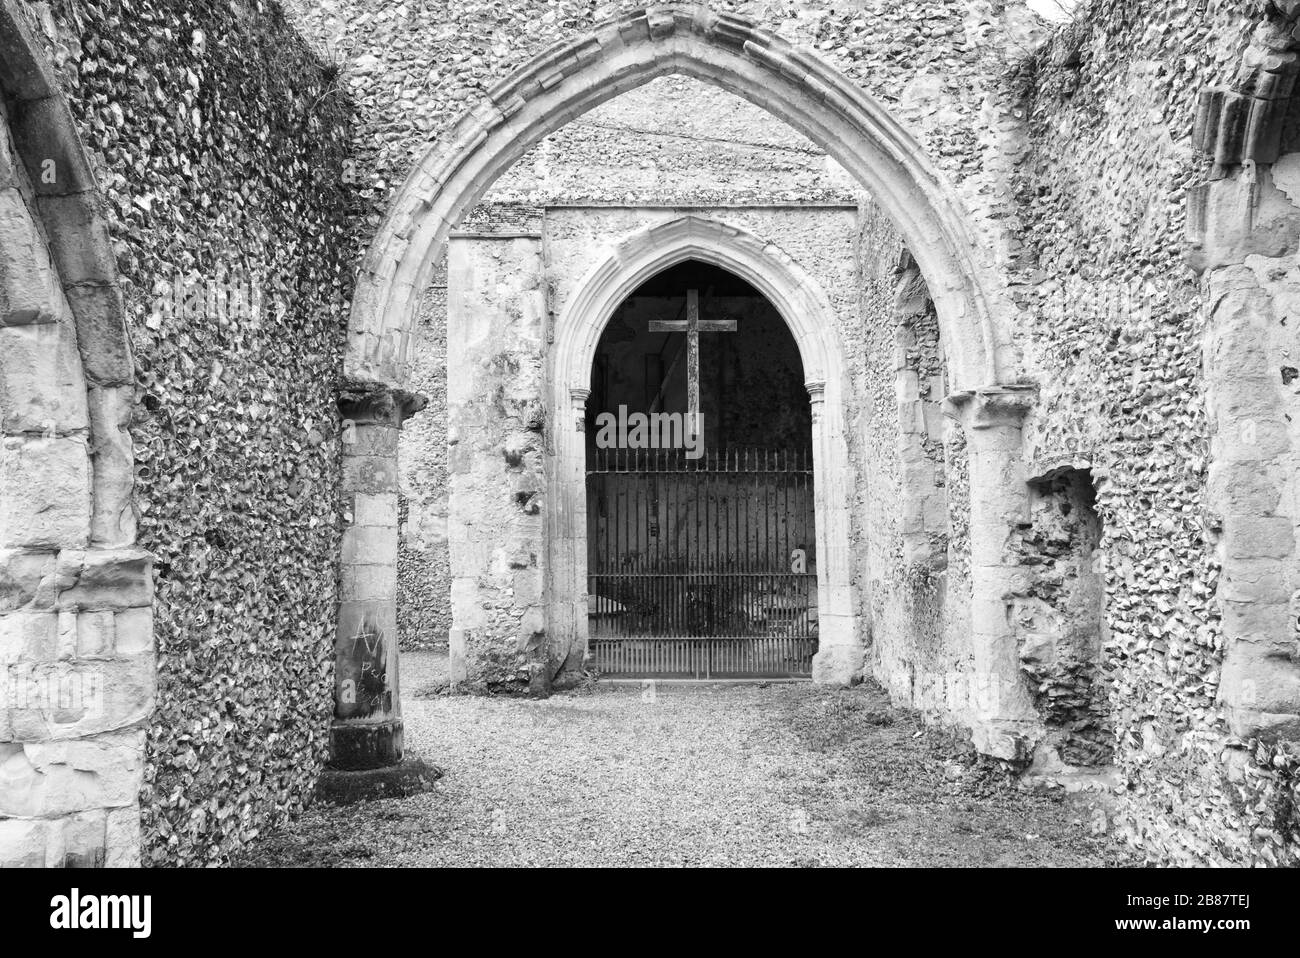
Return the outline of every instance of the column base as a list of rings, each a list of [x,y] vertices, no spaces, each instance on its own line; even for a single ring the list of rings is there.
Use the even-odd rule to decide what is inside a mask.
[[[813,658],[812,677],[815,684],[849,686],[861,683],[863,676],[865,650],[861,645],[838,645],[822,648]]]
[[[405,797],[429,791],[443,774],[443,770],[418,758],[411,758],[393,766],[366,770],[344,770],[325,768],[316,783],[313,798],[314,802],[329,805],[344,805],[367,801]]]
[[[330,728],[330,757],[328,767],[336,770],[355,771],[385,768],[400,765],[403,754],[403,723],[399,718],[379,723],[345,722],[336,721]]]
[[[1014,763],[1027,763],[1032,759],[1034,748],[1041,736],[1041,727],[1033,723],[1003,720],[975,721],[971,729],[972,743],[977,751],[986,756]]]

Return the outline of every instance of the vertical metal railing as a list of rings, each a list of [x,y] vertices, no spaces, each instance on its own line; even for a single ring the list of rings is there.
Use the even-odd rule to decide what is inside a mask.
[[[594,665],[608,675],[686,675],[701,677],[805,675],[809,673],[817,639],[817,602],[812,461],[808,450],[715,449],[692,461],[683,450],[597,450],[588,473],[589,622]]]

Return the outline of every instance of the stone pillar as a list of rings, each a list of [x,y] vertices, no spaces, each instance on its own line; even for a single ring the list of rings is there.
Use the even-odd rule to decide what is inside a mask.
[[[1017,643],[1008,612],[1008,596],[1024,590],[1019,583],[1022,571],[1006,547],[1017,525],[1029,522],[1030,505],[1025,463],[1022,454],[1022,425],[1035,397],[1031,388],[995,387],[949,396],[947,413],[962,423],[967,441],[970,475],[971,632],[973,653],[973,675],[968,704],[974,744],[983,754],[1016,761],[1028,760],[1041,726],[1028,689],[1020,674]]]
[[[1300,741],[1300,648],[1295,625],[1300,614],[1300,564],[1297,560],[1300,525],[1300,428],[1293,413],[1295,387],[1286,382],[1284,366],[1300,354],[1300,330],[1287,321],[1300,288],[1300,271],[1293,261],[1254,259],[1247,265],[1223,266],[1206,274],[1208,313],[1204,359],[1206,404],[1211,430],[1211,456],[1207,492],[1212,511],[1211,525],[1222,529],[1217,551],[1222,566],[1218,594],[1221,604],[1225,651],[1218,695],[1233,733],[1245,739],[1261,734]]]
[[[346,513],[351,523],[344,532],[340,568],[340,603],[335,650],[335,715],[330,734],[330,767],[343,770],[377,769],[400,764],[403,755],[396,630],[398,441],[403,422],[426,404],[423,398],[384,387],[368,385],[346,390],[338,401],[343,420],[342,481]]]
[[[567,416],[557,417],[560,429],[554,440],[558,453],[552,466],[559,474],[547,478],[552,502],[548,517],[548,579],[547,628],[557,648],[570,650],[564,667],[573,670],[581,669],[588,646],[586,455],[585,428],[586,406],[591,394],[590,388],[574,387],[569,390]]]
[[[827,415],[827,383],[819,381],[807,383],[811,401],[814,460],[814,495],[817,545],[819,648],[813,662],[813,680],[821,684],[848,685],[861,680],[865,650],[854,615],[851,588],[852,557],[850,550],[850,488],[845,438],[837,425],[838,419]]]
[[[449,454],[448,542],[451,577],[450,681],[480,688],[503,686],[546,688],[570,653],[548,631],[548,573],[546,447],[548,442],[544,368],[547,314],[541,236],[462,234],[455,235],[448,245],[447,404]]]

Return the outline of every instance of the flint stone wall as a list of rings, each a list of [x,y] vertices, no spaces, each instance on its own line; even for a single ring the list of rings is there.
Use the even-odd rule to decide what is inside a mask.
[[[152,598],[157,690],[106,682],[110,703],[136,693],[145,723],[126,740],[130,762],[68,743],[27,748],[24,756],[10,757],[51,802],[67,800],[61,777],[89,771],[104,785],[103,807],[125,807],[138,799],[113,785],[127,774],[143,780],[135,821],[85,820],[83,830],[117,829],[111,848],[142,849],[147,864],[215,864],[301,808],[325,757],[332,702],[332,659],[340,517],[337,381],[358,231],[350,223],[346,160],[353,141],[347,95],[272,3],[85,0],[29,6],[66,95],[105,202],[96,213],[111,235],[134,357],[135,379],[122,398],[134,460],[134,511],[140,549],[154,560],[140,604],[145,617]],[[129,614],[93,616],[73,630],[24,619],[20,632],[34,649],[53,635],[50,658],[63,658],[65,646],[100,670],[153,648],[134,648]],[[16,814],[54,814],[55,807],[28,803]]]
[[[1114,829],[1155,861],[1278,864],[1300,861],[1295,746],[1232,735],[1220,697],[1225,652],[1219,550],[1220,525],[1209,500],[1210,435],[1202,357],[1207,338],[1203,295],[1218,303],[1225,291],[1205,288],[1186,261],[1189,190],[1207,177],[1206,161],[1192,147],[1197,98],[1208,87],[1230,85],[1264,6],[1212,0],[1197,6],[1099,0],[1080,9],[1076,23],[1023,66],[1030,139],[1017,180],[1025,231],[1016,274],[1023,319],[1018,328],[1041,398],[1026,431],[1032,478],[1063,467],[1090,468],[1097,487],[1107,631],[1102,657],[1115,735],[1115,759],[1127,783]]]

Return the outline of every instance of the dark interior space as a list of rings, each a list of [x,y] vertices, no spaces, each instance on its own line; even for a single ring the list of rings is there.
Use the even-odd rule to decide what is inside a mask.
[[[760,449],[806,453],[811,435],[810,407],[797,345],[780,313],[757,289],[741,278],[716,266],[689,260],[654,276],[629,296],[612,317],[600,341],[592,372],[592,396],[588,404],[588,435],[594,443],[596,418],[603,412],[617,413],[622,405],[631,413],[687,413],[687,336],[686,332],[650,332],[651,321],[686,322],[688,290],[698,290],[700,321],[733,321],[736,331],[699,332],[700,400],[705,448],[712,454],[725,450]]]

